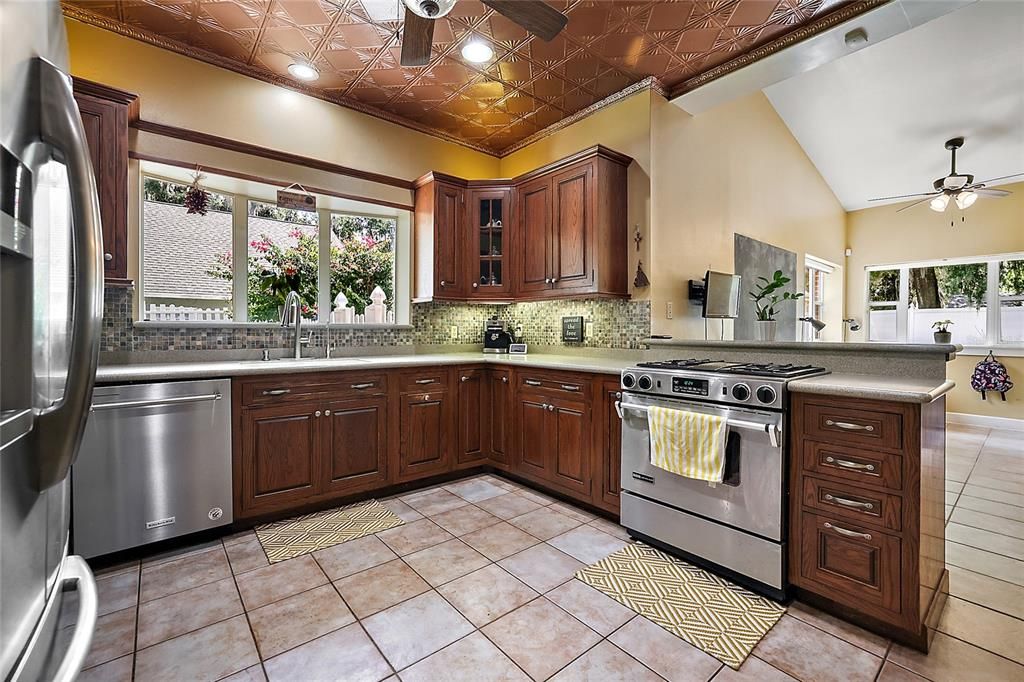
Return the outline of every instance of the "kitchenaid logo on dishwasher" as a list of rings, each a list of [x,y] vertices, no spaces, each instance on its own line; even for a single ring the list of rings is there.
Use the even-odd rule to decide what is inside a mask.
[[[654,483],[655,481],[654,477],[646,474],[639,473],[634,471],[632,474],[632,479],[643,481],[649,483]]]
[[[146,530],[157,528],[174,524],[176,521],[176,517],[172,516],[147,522],[146,525]]]

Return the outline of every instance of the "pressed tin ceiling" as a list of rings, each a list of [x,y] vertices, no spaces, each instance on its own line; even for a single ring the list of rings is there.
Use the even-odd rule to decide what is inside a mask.
[[[430,63],[422,67],[400,67],[401,0],[64,0],[64,11],[68,16],[208,62],[304,92],[497,155],[508,153],[556,124],[577,118],[622,91],[652,85],[675,92],[690,89],[705,80],[877,5],[885,0],[852,0],[559,1],[549,3],[569,16],[567,28],[551,42],[545,42],[475,0],[459,0],[450,14],[436,22]],[[492,44],[495,58],[477,66],[462,59],[460,46],[473,35]],[[286,73],[294,61],[312,62],[321,73],[315,84],[300,84]]]

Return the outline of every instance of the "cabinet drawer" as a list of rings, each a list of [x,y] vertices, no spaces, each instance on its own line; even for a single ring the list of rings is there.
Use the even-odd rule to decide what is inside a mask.
[[[306,400],[343,398],[361,395],[377,395],[387,393],[387,375],[376,373],[360,373],[339,372],[328,375],[291,376],[254,381],[246,381],[242,388],[242,406],[248,406],[281,404]]]
[[[802,501],[804,506],[829,514],[834,514],[858,523],[867,523],[876,524],[894,531],[900,531],[902,527],[902,499],[898,496],[816,478],[805,475],[802,479]]]
[[[832,406],[814,403],[809,403],[804,406],[804,427],[807,437],[830,442],[837,442],[891,450],[901,450],[903,446],[903,421],[901,413],[876,411],[843,406]]]
[[[519,372],[517,376],[517,384],[520,389],[567,397],[573,397],[585,401],[589,399],[590,389],[589,380],[575,375],[560,376],[556,374],[533,372]]]
[[[869,605],[897,615],[901,609],[900,583],[902,543],[898,537],[860,526],[832,516],[821,516],[804,512],[801,521],[800,584],[835,601],[863,611],[870,611],[864,606]]]
[[[401,393],[436,391],[449,385],[449,371],[448,367],[441,367],[400,373],[399,385]]]
[[[803,470],[854,482],[880,486],[894,490],[902,490],[902,456],[832,443],[805,441],[803,445]]]

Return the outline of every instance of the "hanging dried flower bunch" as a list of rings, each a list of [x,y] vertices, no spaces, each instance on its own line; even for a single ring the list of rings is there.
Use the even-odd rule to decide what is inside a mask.
[[[193,182],[190,187],[186,190],[184,198],[184,204],[188,214],[197,214],[205,216],[207,214],[209,202],[209,193],[200,186],[200,182],[204,177],[197,168],[193,178]]]

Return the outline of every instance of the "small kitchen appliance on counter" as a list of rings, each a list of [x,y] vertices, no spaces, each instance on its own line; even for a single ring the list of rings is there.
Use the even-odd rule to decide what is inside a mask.
[[[492,318],[485,321],[484,326],[484,342],[483,353],[508,353],[510,345],[513,343],[512,335],[507,331],[505,322]]]
[[[630,534],[701,564],[722,570],[726,576],[776,598],[784,598],[786,589],[785,572],[786,543],[785,528],[786,415],[789,403],[786,385],[791,379],[828,373],[820,367],[688,359],[642,363],[621,372],[621,399],[615,406],[622,421],[621,522]],[[721,416],[728,420],[723,482],[714,484],[677,475],[651,465],[651,437],[646,411],[654,406]]]

